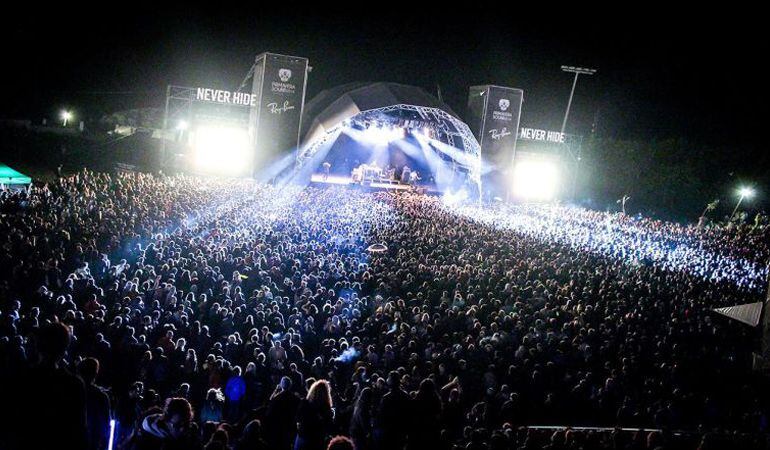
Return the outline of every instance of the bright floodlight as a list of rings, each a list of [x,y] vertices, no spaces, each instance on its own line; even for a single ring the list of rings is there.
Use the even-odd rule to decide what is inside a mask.
[[[754,190],[750,187],[743,187],[739,189],[739,194],[741,197],[750,198],[754,195]]]
[[[545,201],[553,199],[557,192],[558,186],[558,170],[556,165],[553,161],[539,160],[524,160],[515,164],[513,175],[513,195],[524,200]]]
[[[364,130],[362,134],[363,139],[375,145],[384,145],[397,140],[404,138],[404,129],[400,127],[395,127],[387,125],[383,126],[378,124],[376,125]]]
[[[463,202],[468,199],[469,196],[466,190],[463,189],[455,192],[446,192],[442,197],[442,201],[445,205],[452,206],[456,205]]]
[[[68,121],[72,119],[72,113],[71,111],[63,110],[61,113],[61,118],[63,121],[63,126],[66,126],[68,122]]]
[[[242,175],[250,165],[248,138],[246,130],[232,127],[216,126],[203,126],[196,129],[195,136],[194,161],[196,169],[205,173],[217,175]]]
[[[188,127],[188,123],[184,120],[180,120],[177,125],[177,130],[178,130],[182,131],[187,129]]]

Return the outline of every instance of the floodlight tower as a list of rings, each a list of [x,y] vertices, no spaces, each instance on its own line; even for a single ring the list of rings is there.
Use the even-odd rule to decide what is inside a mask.
[[[596,73],[597,69],[569,66],[561,66],[562,71],[575,74],[567,106],[560,131],[562,137],[564,134],[576,86],[577,81],[580,74],[588,75],[592,75]],[[572,192],[571,194],[574,201],[576,196],[577,184],[579,168],[580,168],[581,152],[579,147],[577,155],[572,154],[572,151],[568,149],[574,161],[574,168],[572,176]]]
[[[572,66],[561,66],[561,70],[565,72],[569,72],[575,74],[568,102],[563,121],[560,132],[561,131],[562,135],[564,133],[570,110],[576,86],[577,81],[580,74],[588,75],[592,75],[596,73],[596,69],[576,67]]]
[[[752,198],[755,192],[754,192],[753,188],[749,187],[743,187],[738,190],[739,199],[729,219],[732,220],[736,213],[744,198]]]
[[[63,110],[61,113],[61,117],[63,126],[66,127],[68,123],[72,118],[72,112],[67,110]]]

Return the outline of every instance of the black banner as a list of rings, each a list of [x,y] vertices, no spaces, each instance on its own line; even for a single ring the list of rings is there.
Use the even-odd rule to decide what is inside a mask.
[[[483,164],[482,184],[484,191],[493,196],[505,196],[508,179],[507,171],[512,167],[516,146],[523,95],[523,91],[519,89],[487,85],[470,87],[468,108],[469,116],[469,123],[480,145]]]
[[[499,170],[505,170],[509,168],[513,160],[516,145],[520,114],[523,97],[523,91],[519,89],[506,88],[494,86],[490,86],[488,90],[483,128],[485,132],[480,141],[482,158]]]
[[[254,172],[259,175],[272,162],[298,147],[300,124],[304,100],[308,62],[307,58],[288,56],[269,53],[265,53],[257,57],[253,85],[253,92],[256,96],[256,106],[252,109],[250,117],[250,134],[255,149]],[[268,178],[272,178],[276,174],[269,174]]]

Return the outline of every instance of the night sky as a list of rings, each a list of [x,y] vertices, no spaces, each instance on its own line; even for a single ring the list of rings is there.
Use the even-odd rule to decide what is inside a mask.
[[[361,2],[339,11],[316,12],[322,6],[304,7],[295,2],[274,2],[248,9],[217,4],[194,10],[190,5],[160,10],[154,5],[128,3],[98,12],[67,3],[41,14],[32,10],[5,16],[2,29],[7,61],[0,116],[14,118],[54,117],[63,105],[91,118],[119,109],[162,105],[166,84],[237,89],[256,54],[266,51],[309,57],[313,69],[308,82],[308,99],[325,88],[353,81],[392,81],[420,86],[435,94],[439,85],[445,101],[461,115],[465,114],[468,86],[488,83],[521,88],[525,91],[522,125],[558,130],[572,81],[559,65],[597,67],[597,75],[580,79],[568,131],[588,135],[595,121],[597,134],[604,137],[644,139],[683,137],[710,145],[725,145],[746,160],[764,150],[767,89],[761,61],[769,54],[762,13],[747,11],[679,14],[649,5],[645,12],[627,10],[567,11],[482,10],[460,11],[448,6],[417,10],[413,6],[390,3]]]

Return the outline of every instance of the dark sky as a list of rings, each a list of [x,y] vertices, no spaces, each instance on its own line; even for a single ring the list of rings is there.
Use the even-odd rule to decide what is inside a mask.
[[[309,98],[323,89],[351,81],[393,81],[421,86],[434,93],[439,84],[448,104],[463,116],[469,85],[489,83],[522,88],[525,92],[523,125],[558,130],[571,86],[571,77],[558,69],[562,64],[596,67],[597,75],[579,80],[569,131],[588,134],[595,118],[600,135],[643,139],[682,136],[704,143],[733,146],[738,155],[753,155],[764,147],[767,91],[762,62],[770,53],[760,12],[672,13],[670,9],[647,4],[647,12],[606,8],[595,11],[567,11],[555,6],[539,11],[487,7],[464,11],[448,4],[423,9],[397,2],[361,2],[338,11],[317,12],[323,4],[300,6],[298,2],[268,2],[255,2],[254,9],[211,3],[200,10],[188,5],[162,9],[156,4],[127,3],[98,12],[62,2],[58,10],[30,10],[6,16],[1,30],[6,48],[5,81],[0,116],[35,118],[55,114],[63,105],[91,116],[121,108],[162,105],[166,84],[237,88],[257,53],[268,51],[309,57],[313,68],[308,84]]]

